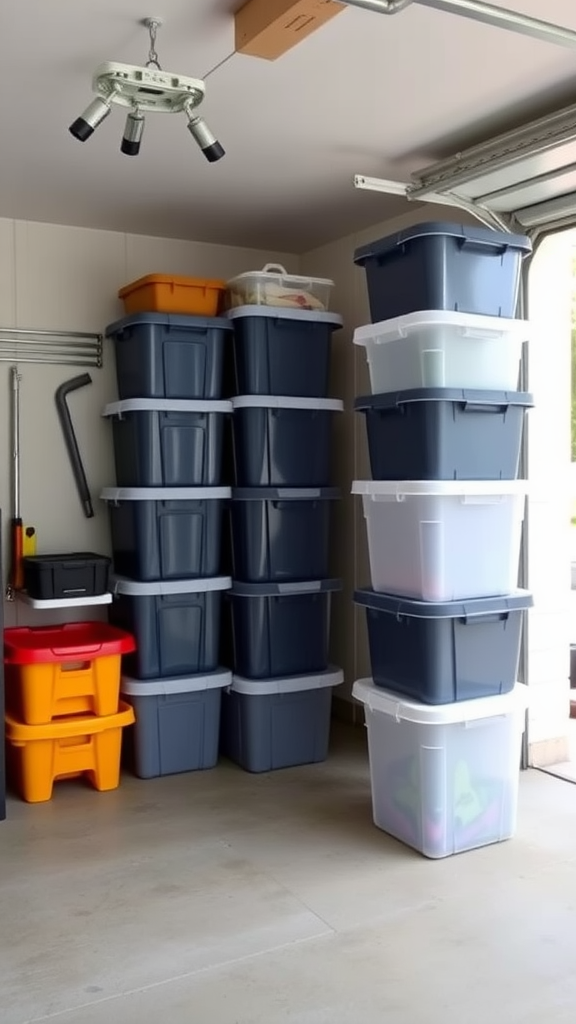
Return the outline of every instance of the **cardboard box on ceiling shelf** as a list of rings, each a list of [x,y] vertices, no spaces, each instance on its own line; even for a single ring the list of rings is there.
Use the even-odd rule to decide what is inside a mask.
[[[235,13],[235,48],[237,52],[269,60],[275,60],[344,10],[346,6],[334,0],[250,0]]]

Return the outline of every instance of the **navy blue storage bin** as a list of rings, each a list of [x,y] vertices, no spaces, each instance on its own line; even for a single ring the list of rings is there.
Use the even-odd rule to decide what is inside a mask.
[[[118,391],[119,399],[140,398],[193,399],[197,398],[218,399],[222,394],[224,347],[230,342],[231,324],[227,318],[209,318],[152,313],[140,313],[128,316],[108,326],[105,334],[114,341]]]
[[[136,776],[143,779],[213,768],[218,761],[220,724],[221,698],[223,689],[231,685],[232,672],[219,669],[211,673],[167,679],[138,681],[122,676],[121,694],[134,709],[136,720],[134,726],[127,730],[125,735],[126,759]]]
[[[340,400],[311,398],[260,396],[238,396],[232,400],[233,412],[232,420],[235,482],[238,487],[324,487],[329,486],[332,430],[332,415],[343,410],[343,404]]]
[[[516,683],[524,611],[533,605],[532,595],[525,591],[519,591],[506,597],[484,598],[441,603],[415,601],[391,596],[365,589],[354,592],[354,602],[366,609],[369,645],[373,680],[376,685],[427,704],[447,704],[511,692]]]
[[[499,392],[435,388],[413,390],[361,397],[355,400],[355,410],[365,413],[372,480],[512,480],[517,478],[525,413],[533,404],[532,395],[518,392]]]
[[[331,594],[343,588],[340,580],[318,580],[305,582],[253,584],[234,582],[230,595],[234,668],[236,673],[249,679],[269,679],[274,677],[309,674],[325,671],[328,666]]]
[[[416,225],[357,249],[353,261],[365,269],[372,323],[376,323],[408,313],[423,310],[456,310],[462,312],[512,318],[516,315],[522,260],[533,250],[528,237],[508,234],[481,227],[471,227],[447,222],[429,222]]]
[[[244,488],[232,490],[231,520],[232,575],[235,579],[255,583],[327,578],[329,573],[329,533],[332,502],[340,497],[339,489]]]
[[[137,645],[136,652],[123,658],[123,670],[134,679],[155,680],[162,678],[213,672],[218,666],[222,594],[231,587],[231,578],[219,577],[214,579],[143,583],[117,577],[113,583],[114,598],[110,610],[110,621],[133,634]]]
[[[278,395],[325,398],[328,392],[332,333],[342,327],[342,318],[336,314],[318,311],[292,310],[262,306],[243,306],[230,310],[227,315],[232,321],[234,330],[233,341],[236,394],[244,395]]]
[[[107,502],[110,523],[114,566],[116,574],[144,582],[216,577],[220,571],[223,503],[231,496],[231,488],[105,488],[100,497]]]
[[[225,416],[232,411],[231,403],[226,401],[139,399],[131,399],[106,406],[103,415],[112,421],[116,482],[120,487],[192,487],[216,485],[221,481]]]
[[[332,693],[333,687],[342,684],[343,672],[333,667],[316,675],[277,679],[252,681],[235,676],[229,689],[223,692],[221,731],[221,752],[249,772],[263,772],[324,761],[328,755]]]

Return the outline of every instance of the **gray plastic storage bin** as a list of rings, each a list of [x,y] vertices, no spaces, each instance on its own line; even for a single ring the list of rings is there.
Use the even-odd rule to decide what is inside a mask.
[[[232,574],[235,579],[256,583],[327,578],[329,573],[329,532],[332,502],[340,497],[338,489],[245,488],[232,490],[231,513],[231,530]]]
[[[233,430],[235,482],[238,487],[324,487],[329,485],[332,427],[332,415],[343,410],[343,404],[340,400],[309,398],[261,396],[240,396],[232,400],[234,413],[232,423]]]
[[[328,666],[331,595],[342,588],[341,580],[318,580],[304,582],[253,584],[234,582],[230,596],[232,619],[232,632],[234,669],[237,674],[250,679],[268,679],[276,677],[324,672]]]
[[[342,317],[326,312],[276,308],[261,306],[244,306],[230,310],[227,315],[232,321],[234,329],[233,344],[236,393],[243,395],[278,395],[325,398],[328,392],[332,333],[342,327]]]
[[[150,312],[130,315],[108,326],[105,334],[114,341],[118,391],[119,399],[140,398],[193,399],[216,399],[221,397],[224,351],[224,346],[230,342],[231,324],[226,318],[210,318],[174,315]]]
[[[231,489],[224,487],[209,488],[106,488],[100,497],[107,502],[111,531],[114,567],[117,575],[124,576],[143,582],[216,577],[220,570],[223,502],[231,497]]]
[[[255,682],[235,676],[231,688],[223,694],[221,738],[222,753],[249,772],[262,772],[325,761],[328,754],[332,689],[343,682],[343,672],[339,669],[329,668],[324,672],[317,675],[265,680]]]
[[[473,227],[443,222],[429,222],[416,225],[357,249],[353,261],[365,269],[371,317],[373,324],[418,310],[449,310],[511,318],[516,315],[522,260],[533,250],[528,237],[508,234],[477,226]]]
[[[140,399],[131,399],[106,406],[103,415],[112,420],[116,481],[120,487],[191,487],[217,485],[221,481],[223,436],[225,415],[231,412],[231,404],[227,401]]]
[[[128,579],[116,578],[113,583],[114,600],[110,608],[110,620],[135,635],[137,651],[124,659],[123,666],[126,674],[137,679],[154,679],[213,672],[218,666],[222,593],[230,588],[232,580],[226,576],[213,579],[147,583],[139,583]]]
[[[372,675],[375,685],[403,694],[411,699],[431,705],[470,700],[510,692],[516,684],[524,611],[533,605],[532,596],[524,590],[505,597],[486,598],[440,603],[429,603],[390,596],[367,589],[354,592],[354,602],[366,609]]]
[[[134,775],[143,779],[179,773],[213,768],[218,760],[221,700],[222,690],[231,684],[232,674],[228,670],[219,669],[210,674],[141,682],[123,676],[120,693],[135,710],[136,720],[128,738]]]
[[[532,396],[525,393],[438,389],[418,389],[359,398],[355,402],[355,409],[366,416],[371,473],[374,480],[512,480],[517,478],[525,413],[533,404]]]

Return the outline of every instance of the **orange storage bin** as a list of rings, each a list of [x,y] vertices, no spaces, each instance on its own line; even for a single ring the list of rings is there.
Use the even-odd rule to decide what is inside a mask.
[[[100,716],[114,715],[118,709],[121,672],[121,656],[135,651],[135,640],[129,633],[103,622],[90,622],[48,627],[27,627],[4,630],[4,652],[6,687],[6,711],[16,720],[29,725],[44,725],[58,717],[89,713]]]
[[[227,284],[223,281],[171,276],[159,274],[152,274],[141,278],[134,282],[123,287],[118,293],[119,298],[123,300],[126,314],[150,312],[210,317],[217,316]]]
[[[134,723],[135,718],[133,709],[121,701],[118,713],[105,717],[79,716],[56,720],[48,725],[38,726],[23,725],[6,714],[6,741],[7,765],[10,781],[23,800],[31,804],[51,800],[54,780],[85,775],[96,790],[101,791],[113,790],[119,786],[122,733],[123,728]]]

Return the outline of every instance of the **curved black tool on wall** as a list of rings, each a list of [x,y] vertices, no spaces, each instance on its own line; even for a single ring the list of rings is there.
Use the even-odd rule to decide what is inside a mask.
[[[93,382],[90,374],[86,373],[68,380],[59,386],[55,394],[55,401],[76,485],[86,518],[94,517],[94,511],[85,473],[67,403],[67,396],[72,392]]]

